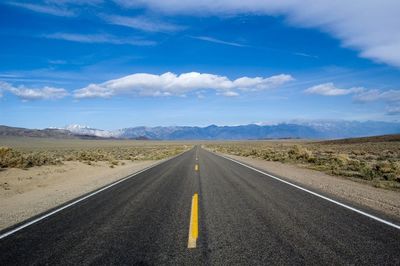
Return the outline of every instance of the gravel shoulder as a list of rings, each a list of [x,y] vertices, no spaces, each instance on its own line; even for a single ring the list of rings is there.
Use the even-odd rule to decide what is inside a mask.
[[[33,167],[26,170],[12,168],[0,170],[0,200],[1,204],[0,213],[0,230],[11,226],[82,195],[89,192],[157,163],[158,161],[124,161],[125,164],[110,168],[109,163],[103,162],[99,162],[92,165],[70,161],[58,166],[53,165],[47,166]]]
[[[346,202],[351,202],[359,206],[362,206],[375,211],[378,213],[382,213],[396,220],[400,221],[400,193],[398,192],[374,187],[370,185],[356,182],[344,177],[331,176],[318,171],[302,168],[296,165],[284,164],[280,162],[265,161],[260,159],[218,153],[237,160],[277,176],[281,176],[288,180],[304,186],[313,189],[332,195]]]

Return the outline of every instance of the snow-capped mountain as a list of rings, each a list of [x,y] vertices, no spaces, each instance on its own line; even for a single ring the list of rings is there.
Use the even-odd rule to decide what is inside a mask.
[[[98,129],[91,128],[87,126],[77,125],[78,124],[74,124],[72,125],[68,125],[63,128],[61,128],[67,130],[76,135],[84,135],[101,137],[105,138],[116,137],[120,137],[116,135],[116,132]]]

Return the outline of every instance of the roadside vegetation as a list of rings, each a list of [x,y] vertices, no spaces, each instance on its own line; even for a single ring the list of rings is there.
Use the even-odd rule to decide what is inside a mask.
[[[99,141],[83,140],[42,140],[26,138],[21,138],[18,142],[18,138],[4,138],[0,140],[0,168],[20,168],[24,169],[35,166],[50,165],[54,165],[61,164],[66,161],[79,161],[90,165],[99,162],[108,162],[110,167],[115,167],[128,161],[159,160],[176,155],[190,148],[191,146],[179,143],[135,141],[113,141],[103,140]]]
[[[400,137],[394,139],[392,136],[389,138],[371,139],[365,138],[354,140],[327,141],[321,142],[293,141],[263,141],[235,142],[212,144],[205,145],[210,149],[218,152],[241,156],[250,157],[271,161],[276,161],[284,163],[291,163],[304,167],[325,172],[331,175],[342,176],[353,178],[356,180],[363,180],[377,187],[397,189],[400,189]]]

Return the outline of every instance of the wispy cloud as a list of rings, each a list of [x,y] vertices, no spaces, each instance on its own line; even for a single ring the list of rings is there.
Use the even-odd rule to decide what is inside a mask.
[[[46,86],[42,88],[28,88],[24,86],[15,87],[9,83],[0,81],[0,90],[6,91],[15,95],[21,99],[25,101],[32,100],[41,100],[60,99],[65,97],[69,95],[69,94],[65,89],[61,88],[50,87]]]
[[[386,111],[387,115],[395,116],[400,115],[400,104],[396,106],[391,106],[386,108]]]
[[[67,64],[67,61],[63,60],[48,60],[48,63],[54,65],[63,65]]]
[[[219,0],[221,1],[209,0],[202,1],[194,0],[179,1],[173,0],[149,0],[143,1],[113,0],[125,7],[146,7],[153,10],[171,14],[187,14],[199,16],[228,15],[254,14],[261,15],[281,15],[287,18],[288,23],[297,27],[318,28],[341,40],[343,46],[358,50],[361,57],[395,66],[400,68],[400,27],[400,18],[398,14],[400,9],[400,1],[392,0],[383,2],[372,0],[364,0],[361,5],[358,1],[317,1],[313,0],[295,1],[290,0],[272,1],[259,0],[245,1]]]
[[[75,98],[93,98],[95,97],[108,98],[115,95],[128,94],[132,94],[142,96],[183,96],[187,93],[205,90],[213,90],[219,95],[227,96],[231,97],[240,95],[238,91],[258,91],[276,88],[294,79],[290,75],[284,74],[264,78],[260,77],[251,78],[247,77],[243,77],[233,80],[223,76],[211,74],[194,72],[185,73],[178,75],[168,72],[161,75],[157,75],[144,73],[139,73],[112,80],[99,84],[91,84],[84,88],[74,91]]]
[[[305,93],[310,94],[317,94],[325,96],[339,96],[352,94],[356,93],[360,93],[366,89],[359,87],[355,87],[347,89],[338,88],[332,83],[324,83],[322,84],[316,85],[309,88],[304,91]]]
[[[315,59],[319,58],[318,56],[305,53],[299,52],[293,52],[294,55],[305,57],[315,58]]]
[[[400,90],[388,90],[384,91],[376,89],[367,89],[363,87],[354,87],[346,89],[336,87],[333,83],[325,83],[316,85],[304,90],[305,93],[310,94],[317,94],[325,96],[335,96],[348,95],[352,94],[355,101],[363,103],[370,102],[378,101],[393,102],[400,102]]]
[[[371,89],[373,90],[365,90],[355,96],[356,101],[365,103],[366,102],[380,101],[391,102],[399,102],[400,104],[400,90],[392,90],[382,91],[375,89]]]
[[[135,39],[121,38],[113,35],[105,34],[87,34],[65,33],[55,33],[51,34],[43,35],[43,37],[50,39],[55,39],[75,42],[88,43],[107,43],[120,45],[124,44],[140,46],[147,46],[154,45],[157,43],[151,40],[139,39]]]
[[[36,12],[51,15],[65,17],[72,17],[76,15],[75,12],[64,7],[51,5],[42,4],[22,3],[14,2],[10,2],[7,4],[14,6],[30,10],[34,12]]]
[[[82,5],[88,5],[90,6],[102,4],[106,1],[103,0],[45,0],[46,3],[51,3],[59,5],[66,5],[68,4],[81,6]]]
[[[177,25],[157,20],[148,18],[141,16],[133,17],[129,17],[114,15],[100,15],[107,23],[116,25],[123,26],[139,30],[149,32],[175,32],[184,29],[184,27]]]
[[[248,45],[246,45],[234,42],[225,41],[211,37],[205,36],[188,36],[191,38],[200,40],[214,43],[226,45],[240,47],[248,47]]]

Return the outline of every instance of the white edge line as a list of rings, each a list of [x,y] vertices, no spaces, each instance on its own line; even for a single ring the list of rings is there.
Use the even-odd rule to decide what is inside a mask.
[[[383,219],[352,207],[345,204],[337,201],[330,198],[317,193],[302,187],[287,181],[272,175],[264,172],[258,169],[231,158],[213,152],[214,154],[218,156],[234,162],[264,175],[277,180],[286,184],[294,187],[308,193],[328,201],[345,208],[370,218],[377,221],[398,229],[400,229],[400,226]]]
[[[170,158],[157,163],[141,170],[125,177],[106,186],[89,194],[70,203],[57,209],[52,211],[29,222],[21,225],[11,230],[0,235],[0,240],[21,230],[46,218],[59,212],[78,203],[103,191],[108,189],[137,175],[148,170],[157,166],[163,163],[171,160],[187,152],[188,151],[186,151]]]

